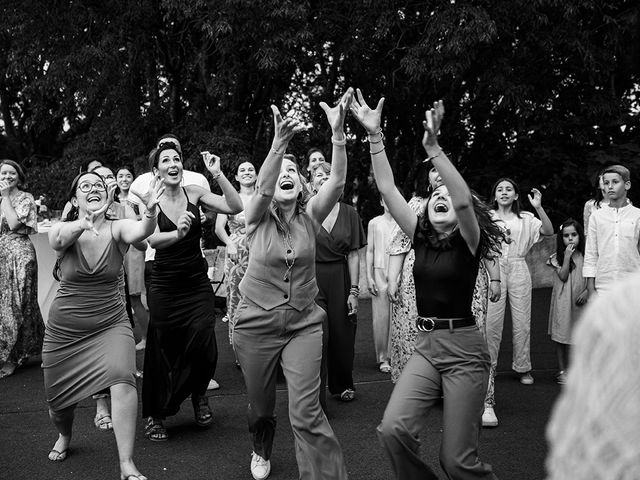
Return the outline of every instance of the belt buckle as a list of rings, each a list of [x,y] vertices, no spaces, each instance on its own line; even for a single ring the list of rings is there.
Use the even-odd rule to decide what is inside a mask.
[[[434,330],[435,328],[435,319],[432,317],[418,317],[421,321],[419,330],[426,332],[430,332]]]

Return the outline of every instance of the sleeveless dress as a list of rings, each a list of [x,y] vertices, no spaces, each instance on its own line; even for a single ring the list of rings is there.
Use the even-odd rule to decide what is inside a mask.
[[[214,294],[207,275],[208,266],[200,248],[201,228],[200,215],[198,207],[188,201],[187,208],[195,217],[186,236],[170,246],[156,250],[151,277],[148,299],[150,318],[144,364],[144,379],[142,392],[143,416],[162,419],[177,413],[182,402],[191,394],[204,395],[210,379],[214,376],[217,360],[217,347],[214,329]],[[178,227],[160,210],[158,217],[158,227],[161,232],[175,231]]]
[[[35,203],[31,194],[20,191],[11,201],[19,221],[23,226],[15,232],[11,230],[3,214],[0,214],[0,282],[0,365],[7,361],[12,362],[19,366],[31,356],[40,354],[44,332],[44,325],[38,302],[38,269],[35,249],[28,235],[36,232],[37,219]]]
[[[71,406],[88,397],[115,384],[126,383],[135,387],[135,341],[119,288],[120,275],[124,256],[113,236],[94,268],[90,267],[77,241],[71,245],[60,260],[60,286],[51,306],[45,333],[42,357],[46,395],[50,408],[55,411]]]

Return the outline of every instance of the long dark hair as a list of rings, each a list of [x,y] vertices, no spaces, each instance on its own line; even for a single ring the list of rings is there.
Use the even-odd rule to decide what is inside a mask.
[[[492,204],[492,208],[497,211],[498,207],[498,204],[495,198],[496,190],[499,184],[504,181],[508,182],[513,186],[514,190],[518,197],[514,201],[511,207],[512,212],[515,213],[518,218],[522,218],[520,214],[521,210],[520,199],[520,189],[517,183],[513,179],[506,177],[502,177],[497,180],[493,186],[491,192]]]
[[[584,230],[581,224],[573,218],[569,218],[561,224],[556,237],[556,258],[559,264],[562,265],[564,261],[564,255],[566,247],[563,240],[563,230],[567,227],[573,226],[578,234],[579,242],[576,248],[577,251],[584,255],[585,241]],[[572,259],[571,258],[570,265],[570,272],[576,267]]]
[[[601,206],[601,204],[604,199],[602,191],[600,187],[600,183],[605,170],[603,169],[599,171],[595,181],[594,195],[593,195],[592,199],[596,208],[599,209]]]
[[[481,258],[491,258],[501,255],[502,241],[505,241],[505,236],[503,231],[500,227],[493,219],[490,208],[476,193],[472,191],[473,207],[480,230],[479,254]],[[418,217],[418,228],[416,232],[416,238],[426,242],[437,248],[448,243],[448,239],[443,240],[438,238],[437,233],[433,227],[428,217],[428,208],[425,208],[423,215]],[[427,200],[427,205],[434,193],[432,191]]]

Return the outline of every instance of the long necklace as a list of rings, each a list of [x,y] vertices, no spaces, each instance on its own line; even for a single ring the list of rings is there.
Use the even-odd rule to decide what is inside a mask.
[[[287,269],[283,277],[284,282],[288,282],[290,277],[290,273],[295,263],[296,254],[291,235],[290,228],[285,232],[281,232],[283,244],[285,252],[285,262]]]

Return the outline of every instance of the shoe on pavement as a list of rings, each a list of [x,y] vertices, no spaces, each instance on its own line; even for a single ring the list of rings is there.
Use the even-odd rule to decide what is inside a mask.
[[[486,406],[484,410],[482,417],[482,426],[488,428],[493,428],[498,426],[498,420],[493,407]]]
[[[270,460],[266,460],[262,457],[254,452],[252,452],[251,469],[252,476],[256,480],[262,480],[266,479],[269,475],[271,469]]]
[[[385,373],[390,373],[391,371],[391,367],[388,361],[385,361],[381,363],[379,367],[380,372]]]
[[[532,376],[529,372],[522,374],[520,378],[520,383],[524,385],[532,385],[534,382],[534,380]]]
[[[560,371],[558,375],[557,376],[557,383],[561,385],[567,384],[566,383],[566,375],[565,371]]]
[[[208,390],[216,390],[220,388],[220,386],[217,381],[216,381],[212,379],[209,383],[207,389]]]

